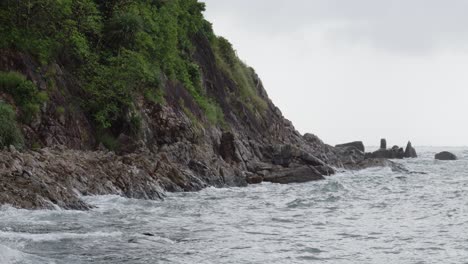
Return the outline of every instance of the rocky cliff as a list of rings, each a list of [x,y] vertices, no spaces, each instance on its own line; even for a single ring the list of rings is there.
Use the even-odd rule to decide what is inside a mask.
[[[40,104],[40,109],[29,122],[17,122],[24,140],[23,147],[8,147],[0,153],[0,204],[9,204],[23,208],[47,208],[86,209],[90,207],[79,198],[83,195],[116,194],[139,199],[163,199],[165,191],[196,191],[206,187],[243,186],[264,181],[283,183],[317,180],[334,173],[336,169],[345,168],[354,169],[382,163],[378,161],[366,159],[361,151],[351,148],[335,148],[323,143],[319,138],[311,134],[301,135],[268,97],[260,79],[252,69],[242,64],[230,64],[229,59],[220,59],[219,50],[207,34],[197,32],[189,34],[191,46],[190,58],[200,75],[200,92],[194,93],[190,85],[163,72],[159,78],[160,100],[151,100],[142,92],[132,92],[131,104],[111,126],[101,126],[83,101],[92,100],[85,88],[87,84],[76,69],[84,62],[73,62],[60,56],[45,63],[28,50],[12,45],[0,48],[0,71],[20,73],[40,91],[47,93],[48,100]],[[2,92],[0,96],[2,100],[15,108],[19,117],[22,111],[17,101],[9,92]],[[215,106],[218,112],[216,122],[209,116],[209,108],[203,105],[205,101]],[[226,69],[230,65],[243,72],[243,79],[236,76]],[[134,117],[138,117],[138,130],[131,127]]]

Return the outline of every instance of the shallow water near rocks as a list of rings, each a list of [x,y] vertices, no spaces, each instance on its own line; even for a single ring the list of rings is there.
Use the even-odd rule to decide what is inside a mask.
[[[91,197],[84,198],[97,208],[87,212],[71,211],[34,211],[20,210],[5,206],[0,209],[0,263],[146,263],[386,263],[468,263],[468,148],[450,148],[461,160],[446,162],[432,160],[434,153],[442,149],[431,148],[419,149],[421,158],[401,161],[409,170],[424,172],[428,174],[409,174],[393,172],[388,168],[374,168],[357,172],[342,172],[323,181],[289,185],[264,184],[241,188],[220,189],[210,188],[197,193],[170,193],[165,201],[140,201],[113,196]],[[148,236],[143,233],[150,233],[155,236]]]

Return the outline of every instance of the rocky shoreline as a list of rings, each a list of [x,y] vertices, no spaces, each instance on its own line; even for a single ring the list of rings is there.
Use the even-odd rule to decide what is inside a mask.
[[[79,198],[88,195],[105,195],[110,194],[139,199],[164,199],[165,192],[197,191],[209,186],[221,187],[232,186],[244,186],[264,181],[276,183],[297,183],[320,180],[335,173],[335,168],[352,169],[361,169],[377,166],[389,166],[397,170],[405,170],[396,164],[386,159],[367,158],[364,153],[353,148],[335,148],[324,144],[314,136],[309,134],[303,137],[307,139],[302,147],[285,144],[259,147],[257,155],[252,155],[251,150],[246,148],[242,142],[229,135],[232,140],[219,148],[225,150],[218,160],[212,161],[188,158],[183,162],[176,158],[184,154],[173,150],[162,151],[156,154],[144,148],[136,150],[132,153],[118,155],[111,151],[91,151],[75,150],[60,146],[45,148],[35,151],[29,150],[20,152],[13,147],[0,153],[0,204],[8,204],[18,208],[33,209],[65,209],[86,210],[92,208]],[[310,152],[314,148],[321,148],[320,154],[328,163],[318,158]],[[248,160],[242,160],[251,154]]]
[[[362,141],[357,148],[347,146],[333,147],[324,143],[317,136],[310,134],[301,135],[269,98],[260,79],[252,68],[245,68],[244,77],[249,79],[242,87],[225,68],[221,67],[210,40],[202,34],[195,34],[191,39],[193,46],[192,60],[200,74],[203,96],[216,104],[219,120],[215,123],[207,117],[207,112],[181,82],[161,76],[161,93],[164,98],[159,102],[147,98],[142,94],[137,94],[122,118],[117,120],[112,127],[104,129],[97,127],[92,115],[84,110],[79,102],[83,95],[82,83],[78,83],[72,67],[58,60],[43,65],[29,54],[13,50],[0,50],[0,71],[20,73],[40,91],[48,93],[48,101],[42,105],[30,122],[17,123],[25,142],[21,152],[12,147],[0,152],[0,203],[28,209],[55,208],[87,210],[91,207],[79,198],[84,195],[97,195],[114,194],[137,199],[163,199],[165,192],[197,191],[209,186],[219,187],[244,186],[265,181],[276,183],[297,183],[322,179],[335,173],[337,169],[361,169],[373,166],[390,166],[399,170],[398,165],[380,157],[373,157],[365,154]],[[0,98],[20,113],[20,109],[11,96],[0,92]],[[244,95],[247,87],[251,94],[249,98]]]

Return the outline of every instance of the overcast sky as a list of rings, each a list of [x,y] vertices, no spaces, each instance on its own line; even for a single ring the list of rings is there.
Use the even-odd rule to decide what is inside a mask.
[[[242,0],[205,0],[207,7],[206,16],[213,24],[216,33],[226,37],[232,42],[239,55],[246,63],[255,68],[272,100],[301,133],[309,132],[319,135],[325,142],[333,144],[361,139],[367,145],[378,145],[380,137],[386,137],[389,145],[404,145],[409,139],[416,145],[468,145],[468,14],[468,1],[462,0]]]

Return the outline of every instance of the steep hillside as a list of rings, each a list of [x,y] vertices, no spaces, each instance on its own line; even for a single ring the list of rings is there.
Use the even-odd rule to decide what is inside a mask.
[[[269,98],[257,74],[239,59],[229,41],[214,34],[210,24],[203,17],[204,4],[194,0],[111,1],[93,0],[40,0],[21,1],[5,0],[0,3],[0,119],[0,146],[8,148],[0,154],[0,171],[3,183],[0,187],[0,202],[27,208],[61,207],[66,208],[88,208],[78,197],[82,194],[118,194],[136,198],[151,199],[164,197],[164,191],[194,191],[209,186],[241,186],[263,180],[282,183],[316,180],[335,172],[333,168],[366,166],[363,154],[352,149],[334,149],[310,134],[301,136]]]

